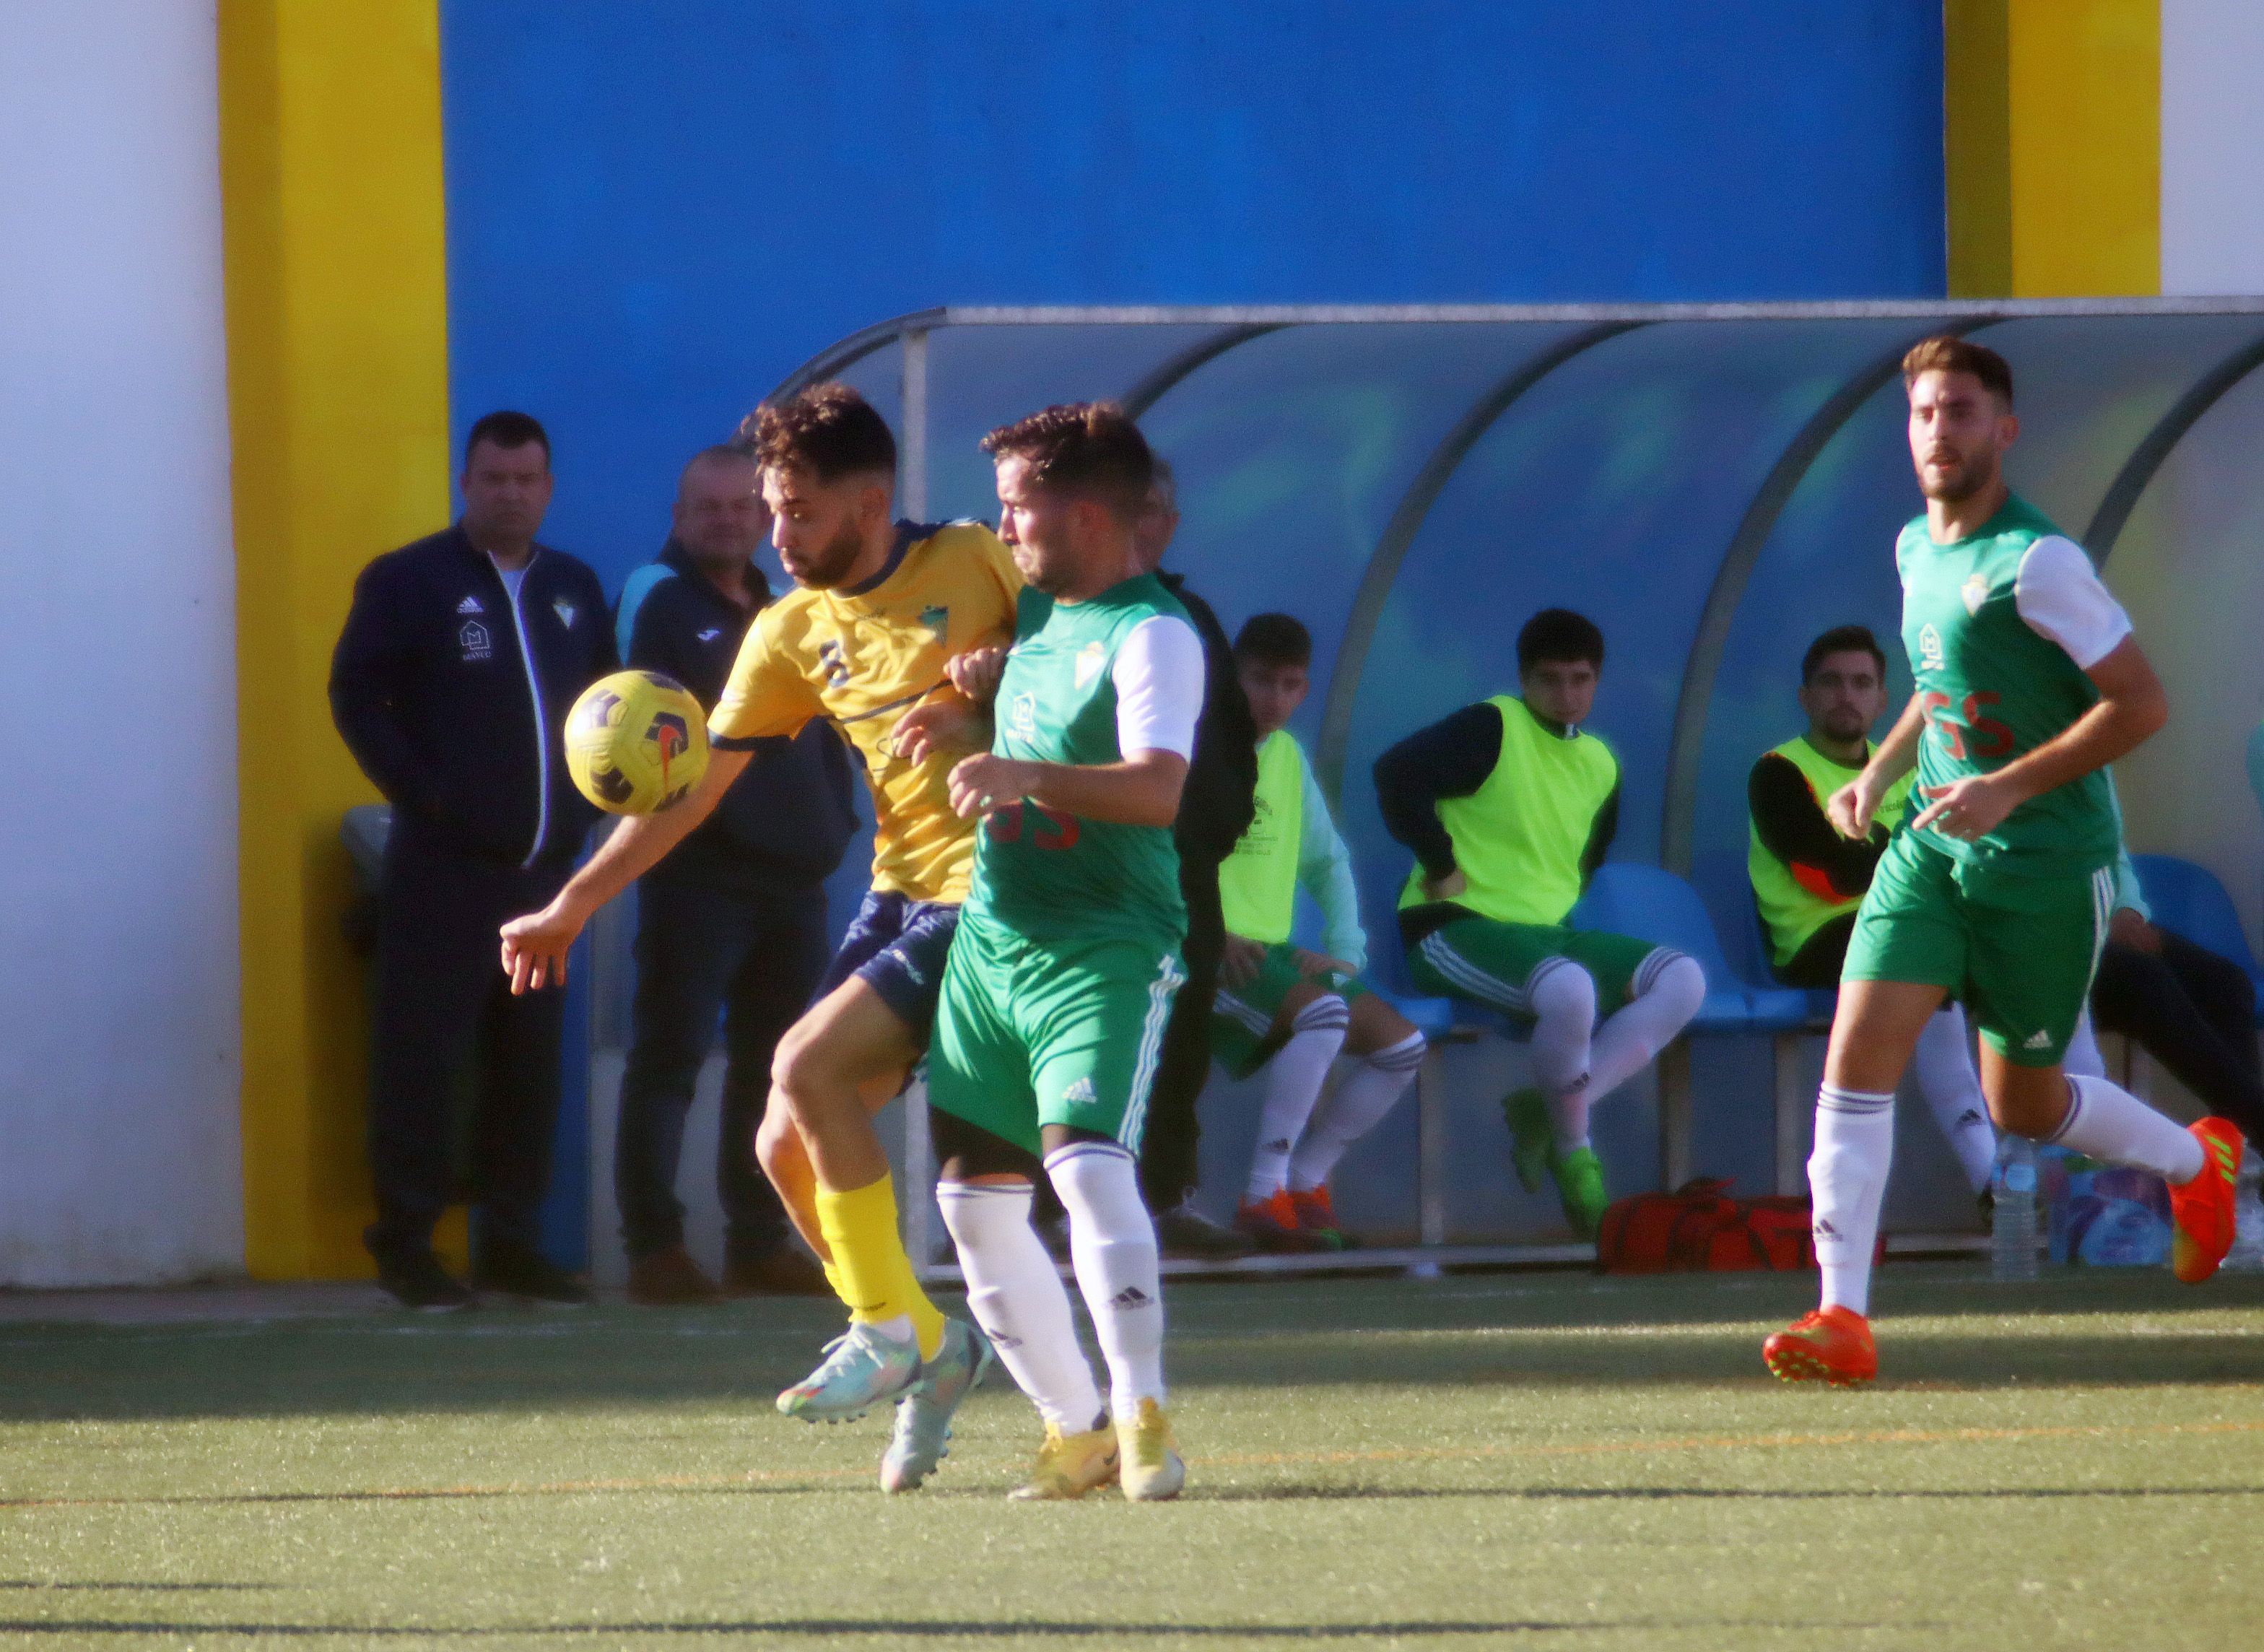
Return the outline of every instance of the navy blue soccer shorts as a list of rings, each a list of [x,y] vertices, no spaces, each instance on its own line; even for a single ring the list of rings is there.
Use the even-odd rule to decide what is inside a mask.
[[[909,1029],[924,1049],[930,1037],[947,961],[961,909],[955,904],[917,901],[900,892],[868,891],[847,929],[813,997],[815,1004],[853,976],[864,979]]]

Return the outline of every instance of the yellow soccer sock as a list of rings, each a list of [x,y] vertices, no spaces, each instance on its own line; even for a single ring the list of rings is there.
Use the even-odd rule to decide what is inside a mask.
[[[829,1285],[836,1296],[847,1306],[850,1300],[847,1286],[839,1270],[831,1257],[821,1260],[820,1265]]]
[[[899,1235],[892,1178],[886,1174],[872,1184],[841,1193],[821,1188],[816,1196],[820,1226],[833,1259],[831,1272],[853,1322],[881,1323],[905,1315],[911,1323],[923,1359],[932,1358],[941,1349],[944,1320],[918,1284]]]

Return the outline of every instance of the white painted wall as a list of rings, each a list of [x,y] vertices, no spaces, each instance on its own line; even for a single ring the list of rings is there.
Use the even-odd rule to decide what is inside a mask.
[[[6,778],[0,785],[0,1283],[43,1285],[178,1279],[242,1270],[233,586],[224,348],[215,15],[209,0],[8,0],[0,33],[0,653],[11,690]]]
[[[2218,295],[2264,294],[2264,4],[2258,0],[2161,0],[2161,291],[2172,295]]]

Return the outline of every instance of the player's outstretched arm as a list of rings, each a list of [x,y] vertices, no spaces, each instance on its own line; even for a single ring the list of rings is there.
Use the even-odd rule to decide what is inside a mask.
[[[1915,766],[1919,741],[1925,731],[1925,709],[1923,696],[1915,693],[1887,738],[1876,747],[1870,760],[1856,780],[1832,793],[1825,810],[1832,826],[1844,837],[1859,841],[1869,836],[1877,808],[1890,789]]]
[[[1012,760],[985,753],[967,758],[953,768],[948,782],[953,806],[961,817],[970,817],[1024,800],[1085,819],[1168,828],[1175,823],[1188,768],[1187,760],[1172,751],[1138,750],[1113,764],[1080,766]]]
[[[548,906],[539,912],[512,920],[501,928],[502,967],[511,978],[513,994],[566,982],[568,952],[584,925],[599,909],[655,865],[713,811],[751,760],[751,752],[716,747],[700,782],[676,805],[657,815],[627,818]]]
[[[2101,697],[2063,732],[1991,774],[1965,778],[1946,787],[1925,789],[1932,803],[1912,823],[1913,826],[1936,826],[1950,835],[1975,839],[1992,830],[2021,804],[2112,763],[2158,731],[2168,719],[2166,691],[2134,637],[2128,637],[2085,671]]]

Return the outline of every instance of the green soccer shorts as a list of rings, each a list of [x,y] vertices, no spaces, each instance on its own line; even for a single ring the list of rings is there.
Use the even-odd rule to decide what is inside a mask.
[[[1969,1017],[2003,1057],[2014,1065],[2045,1067],[2059,1065],[2086,1005],[2115,898],[2113,868],[2069,877],[2028,877],[1972,868],[1905,832],[1898,832],[1877,865],[1850,939],[1841,979],[1895,981],[1940,986],[1965,1005]]]
[[[1474,915],[1455,919],[1426,935],[1407,954],[1411,979],[1424,993],[1477,1001],[1520,1020],[1533,1018],[1529,993],[1549,972],[1571,963],[1584,968],[1594,981],[1599,1016],[1609,1015],[1632,1000],[1662,969],[1683,955],[1671,948],[1607,932],[1502,922]]]
[[[1369,990],[1356,978],[1333,971],[1309,978],[1296,968],[1296,949],[1286,944],[1269,945],[1256,976],[1232,987],[1221,981],[1213,1008],[1212,1052],[1233,1078],[1245,1079],[1263,1066],[1286,1041],[1275,1030],[1283,1001],[1293,989],[1308,982],[1349,1002]]]
[[[1172,1005],[1186,971],[1176,949],[1124,939],[1041,943],[969,915],[962,919],[946,967],[926,1072],[931,1105],[1034,1154],[1041,1153],[1041,1126],[1061,1124],[1114,1139],[1136,1155],[1140,1149],[1149,1097]]]

